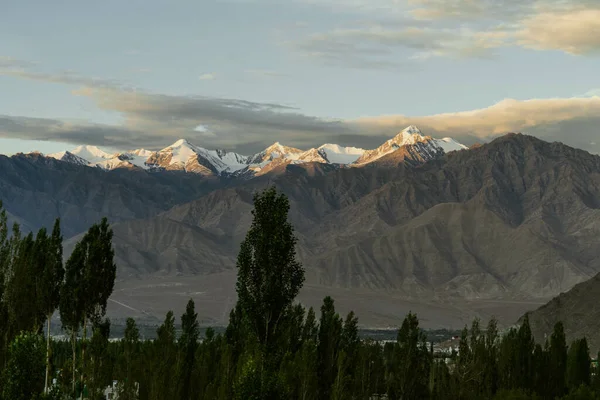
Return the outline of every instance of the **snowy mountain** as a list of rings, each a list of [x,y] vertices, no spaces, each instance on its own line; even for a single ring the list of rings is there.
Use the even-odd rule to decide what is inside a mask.
[[[87,146],[79,146],[70,152],[81,158],[87,160],[91,164],[96,164],[112,158],[115,156],[102,150],[95,146],[85,145]]]
[[[342,147],[336,144],[324,144],[318,148],[320,153],[329,163],[338,164],[349,164],[353,163],[360,157],[364,154],[365,150],[363,149],[352,147]]]
[[[450,151],[468,148],[451,138],[436,139],[425,135],[415,126],[409,126],[377,148],[370,150],[352,147],[343,147],[337,144],[326,144],[307,150],[286,146],[276,142],[259,153],[248,156],[222,150],[209,150],[195,145],[183,138],[169,146],[157,151],[139,149],[111,154],[94,146],[80,146],[73,150],[50,154],[48,156],[67,162],[110,170],[120,168],[156,170],[169,170],[182,171],[204,175],[219,175],[226,174],[250,177],[265,174],[281,166],[291,164],[314,163],[329,164],[356,167],[371,163],[404,147],[412,160],[423,162]]]
[[[302,150],[295,148],[281,145],[279,142],[275,142],[275,143],[268,147],[264,150],[248,158],[248,164],[260,164],[272,161],[276,159],[282,158],[287,159],[294,160],[298,159],[303,152]]]
[[[248,166],[247,161],[248,157],[234,153],[221,150],[208,150],[194,145],[185,139],[180,139],[171,145],[157,152],[151,154],[146,161],[146,165],[151,168],[162,168],[168,170],[178,170],[199,173],[206,175],[216,175],[226,172],[234,172]]]
[[[450,138],[436,139],[429,136],[424,136],[416,126],[412,125],[403,130],[394,137],[375,149],[365,151],[355,162],[357,165],[370,163],[399,149],[404,146],[411,145],[413,146],[419,144],[419,152],[421,156],[425,161],[431,159],[440,151],[446,152],[464,149],[467,149],[467,147]]]
[[[64,151],[56,153],[48,154],[48,157],[54,158],[61,161],[79,165],[89,165],[90,163],[86,160],[81,157],[78,156],[69,151]]]

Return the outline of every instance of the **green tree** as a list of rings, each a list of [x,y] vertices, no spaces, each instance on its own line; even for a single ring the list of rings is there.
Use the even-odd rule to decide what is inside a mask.
[[[105,315],[108,299],[113,292],[116,275],[116,265],[114,262],[114,252],[112,244],[113,233],[109,226],[107,218],[103,218],[99,224],[94,224],[84,236],[81,242],[83,249],[83,256],[80,260],[83,264],[83,286],[85,289],[83,296],[80,300],[84,308],[83,321],[82,367],[85,368],[85,351],[88,321],[97,322]]]
[[[75,247],[65,266],[65,280],[60,292],[59,309],[61,321],[63,328],[68,331],[71,340],[72,352],[72,387],[73,393],[75,393],[76,379],[75,380],[76,368],[76,347],[77,343],[76,338],[83,321],[85,312],[84,298],[86,294],[86,290],[84,284],[84,263],[86,255],[86,251],[82,242],[78,242]]]
[[[32,331],[39,332],[43,323],[44,313],[39,307],[37,300],[39,287],[41,286],[41,278],[38,271],[36,262],[41,250],[40,243],[45,240],[45,230],[41,229],[36,238],[31,232],[20,240],[16,237],[12,239],[18,242],[7,280],[7,298],[10,321],[15,332],[28,331]]]
[[[288,221],[289,202],[285,195],[277,193],[276,189],[273,187],[262,192],[255,194],[252,224],[240,248],[237,261],[238,274],[236,288],[238,295],[238,301],[250,325],[252,331],[263,348],[263,354],[268,355],[272,353],[281,333],[280,323],[282,318],[288,312],[304,281],[304,271],[300,263],[296,261],[296,252],[295,247],[297,240],[292,226]],[[261,361],[261,370],[265,366]]]
[[[1,384],[2,390],[3,398],[7,400],[30,400],[38,395],[42,392],[44,386],[45,354],[45,345],[43,337],[37,334],[23,332],[14,339],[10,344],[8,364],[4,370]]]
[[[345,319],[340,338],[340,354],[338,358],[336,376],[334,384],[332,398],[335,399],[343,399],[352,398],[356,389],[353,385],[355,376],[355,371],[358,360],[358,356],[360,344],[360,340],[358,334],[358,319],[353,312],[350,312]]]
[[[39,297],[40,309],[44,311],[47,320],[46,345],[46,363],[45,386],[45,393],[48,389],[49,377],[51,344],[50,340],[51,318],[59,304],[60,298],[60,292],[64,278],[63,258],[63,252],[62,243],[63,239],[60,227],[60,220],[56,219],[51,236],[45,241],[45,245],[43,249],[44,257],[41,257],[42,264],[41,279],[43,284],[40,288]]]
[[[568,350],[567,361],[567,387],[572,391],[577,390],[581,385],[585,385],[589,386],[591,377],[590,370],[590,361],[589,350],[586,338],[574,340]]]
[[[196,350],[198,346],[199,332],[199,325],[197,319],[197,314],[195,311],[195,304],[191,298],[186,307],[186,312],[181,316],[182,328],[182,332],[179,341],[180,352],[179,361],[179,377],[180,387],[179,400],[188,400],[192,398],[191,388],[192,380],[192,373],[194,366]]]
[[[517,387],[528,390],[532,388],[533,380],[533,355],[535,347],[535,342],[531,331],[528,314],[526,314],[520,327],[517,334],[518,340],[517,355],[518,353],[517,382]]]
[[[318,339],[318,333],[319,329],[317,325],[316,319],[316,315],[314,310],[311,306],[308,311],[303,325],[302,340],[305,341],[312,340],[316,343]]]
[[[495,318],[491,318],[487,327],[485,336],[486,358],[484,369],[484,383],[483,392],[488,397],[492,397],[497,392],[499,376],[498,369],[498,351],[497,344],[499,336],[498,334],[497,321]]]
[[[89,390],[90,399],[99,399],[103,398],[103,391],[107,385],[112,384],[112,376],[113,364],[111,355],[109,352],[110,320],[106,319],[104,321],[94,324],[92,337],[90,341],[89,350],[90,362],[85,373],[88,377],[88,382],[87,386]]]
[[[390,399],[420,399],[427,398],[429,391],[429,381],[430,365],[431,361],[429,351],[426,345],[424,333],[420,330],[418,320],[415,314],[409,313],[404,320],[398,334],[397,342],[394,346],[393,359],[394,370],[389,372],[388,393]]]
[[[177,356],[175,322],[174,313],[170,310],[166,315],[164,322],[157,330],[157,338],[154,344],[156,363],[156,367],[154,376],[152,380],[151,400],[158,400],[175,398],[177,386],[172,384],[175,377],[172,366],[176,365]]]
[[[577,388],[567,395],[561,398],[564,400],[594,400],[599,399],[594,392],[589,386],[582,384]]]
[[[0,321],[4,321],[4,323],[0,324],[0,368],[4,367],[6,356],[6,351],[8,343],[5,341],[8,336],[9,329],[8,325],[9,319],[8,308],[5,297],[6,289],[5,283],[12,259],[11,254],[11,242],[9,239],[9,232],[7,222],[7,215],[0,199]]]
[[[317,347],[315,339],[310,339],[303,342],[301,348],[297,354],[296,352],[296,359],[294,365],[294,376],[298,387],[297,398],[300,400],[313,400],[317,398],[318,387],[317,368]]]
[[[549,377],[548,385],[551,398],[560,397],[565,393],[566,385],[567,351],[566,340],[562,322],[556,322],[553,332],[550,338],[548,365],[549,369]]]
[[[533,357],[534,363],[534,367],[533,390],[541,396],[546,397],[549,392],[548,388],[549,374],[549,355],[548,351],[543,348],[540,344],[536,344]]]
[[[319,328],[317,354],[317,365],[318,387],[319,399],[324,400],[329,400],[331,397],[331,390],[336,378],[337,366],[340,347],[340,337],[342,330],[342,320],[335,311],[334,300],[328,296],[324,300],[321,309],[321,314]]]
[[[139,356],[139,342],[140,340],[139,331],[135,322],[132,318],[127,318],[123,341],[122,340],[123,349],[122,353],[121,370],[122,381],[119,386],[119,399],[126,400],[132,400],[137,398],[137,387],[136,374],[137,360]]]

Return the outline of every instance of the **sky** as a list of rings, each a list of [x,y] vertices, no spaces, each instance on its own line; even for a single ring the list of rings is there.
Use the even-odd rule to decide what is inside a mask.
[[[90,143],[107,149],[163,148],[181,137],[208,149],[218,148],[251,154],[276,141],[302,149],[329,143],[373,149],[411,123],[433,137],[450,136],[466,144],[488,141],[507,132],[520,132],[600,153],[600,26],[600,0],[126,0],[55,0],[23,0],[2,5],[0,24],[0,154],[37,150],[48,153]]]

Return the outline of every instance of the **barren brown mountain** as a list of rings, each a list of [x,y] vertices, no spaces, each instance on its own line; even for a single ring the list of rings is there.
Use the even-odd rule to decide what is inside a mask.
[[[570,290],[557,296],[541,307],[529,313],[530,322],[537,341],[544,342],[552,333],[554,325],[559,321],[563,323],[568,342],[586,336],[593,358],[600,349],[600,308],[598,304],[600,297],[600,275],[596,275],[592,278],[576,285]]]

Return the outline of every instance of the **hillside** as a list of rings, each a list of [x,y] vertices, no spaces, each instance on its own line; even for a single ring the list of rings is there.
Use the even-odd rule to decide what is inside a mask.
[[[559,321],[563,322],[568,341],[586,336],[593,357],[600,349],[600,308],[598,304],[600,297],[600,274],[584,282],[577,284],[570,290],[557,296],[541,307],[529,313],[532,330],[537,340],[542,341],[551,335],[555,323]]]

